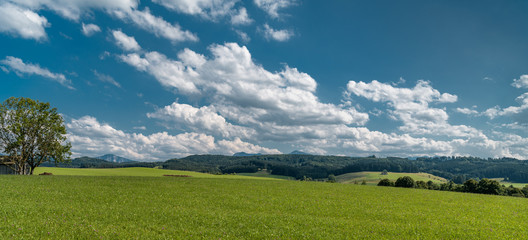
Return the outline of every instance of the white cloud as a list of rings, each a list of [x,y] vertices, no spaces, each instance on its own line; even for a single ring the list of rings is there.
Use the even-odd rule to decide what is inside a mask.
[[[205,19],[216,21],[220,18],[233,14],[235,4],[240,0],[153,0],[153,2],[157,3],[171,10],[186,14],[199,16]]]
[[[119,56],[123,61],[135,67],[141,71],[145,71],[154,76],[163,86],[178,89],[180,93],[188,95],[193,94],[197,94],[200,92],[193,81],[187,80],[197,73],[191,68],[186,68],[182,62],[170,60],[164,55],[157,52],[150,52],[145,54],[143,59],[139,54],[136,53]]]
[[[5,2],[0,4],[0,31],[18,37],[29,39],[34,39],[38,41],[47,40],[47,35],[44,28],[51,26],[50,25],[45,17],[39,15],[35,12],[31,10],[22,8],[12,4]]]
[[[233,125],[227,122],[225,118],[219,115],[212,106],[204,106],[200,108],[196,108],[186,104],[180,104],[176,102],[161,109],[156,110],[156,112],[147,114],[148,117],[163,120],[168,124],[167,128],[175,128],[190,129],[194,131],[200,131],[225,138],[229,138],[240,137],[247,138],[255,134],[255,130]]]
[[[209,49],[213,56],[208,59],[204,56],[187,49],[179,54],[180,61],[168,59],[165,55],[155,52],[146,53],[141,56],[137,54],[122,55],[121,59],[141,71],[145,71],[153,76],[164,86],[177,89],[181,94],[200,97],[208,96],[209,100],[215,103],[216,109],[221,115],[228,119],[243,125],[253,123],[270,122],[278,125],[327,124],[364,124],[368,119],[368,114],[357,112],[354,108],[322,103],[314,94],[317,83],[308,74],[299,72],[297,69],[286,66],[283,71],[274,73],[268,71],[253,62],[250,54],[246,47],[242,47],[235,43],[227,43],[223,45],[211,45]]]
[[[142,11],[136,10],[118,11],[114,11],[114,15],[123,20],[131,22],[135,24],[140,28],[144,30],[152,33],[158,37],[162,37],[167,39],[175,43],[185,41],[198,41],[198,37],[193,33],[187,30],[182,30],[178,24],[172,24],[164,20],[163,18],[155,16],[151,14],[149,9],[147,8]]]
[[[34,10],[49,9],[70,20],[78,21],[83,14],[87,14],[92,9],[104,10],[105,11],[110,12],[115,10],[126,11],[137,8],[139,1],[137,0],[114,0],[110,1],[104,0],[92,0],[88,1],[84,0],[7,0],[19,6]]]
[[[294,34],[289,30],[284,29],[282,30],[276,30],[272,28],[267,24],[264,24],[264,29],[262,29],[263,32],[266,39],[271,40],[269,39],[274,40],[282,42],[289,40]]]
[[[158,120],[166,127],[222,139],[215,142],[217,146],[229,146],[232,151],[256,152],[263,143],[271,142],[315,153],[357,155],[378,154],[396,156],[451,155],[469,155],[485,157],[514,156],[522,156],[525,150],[511,146],[515,143],[490,139],[480,131],[468,126],[449,124],[446,110],[432,105],[457,102],[457,96],[447,93],[441,93],[425,81],[419,81],[414,88],[399,88],[375,81],[368,83],[350,81],[347,92],[378,102],[384,102],[391,108],[385,112],[404,124],[400,127],[401,134],[372,131],[362,126],[368,119],[368,114],[359,112],[348,101],[340,105],[322,103],[315,95],[317,84],[309,75],[286,65],[282,71],[270,72],[254,62],[247,48],[234,43],[227,43],[223,45],[210,45],[211,56],[206,56],[187,49],[180,52],[177,60],[170,59],[166,56],[157,52],[137,53],[119,56],[123,61],[138,69],[151,75],[159,82],[170,89],[175,89],[185,95],[199,100],[204,105],[197,107],[176,102],[148,114],[149,118]],[[429,136],[443,136],[441,141]],[[207,153],[218,151],[213,149]]]
[[[280,10],[284,8],[286,8],[296,4],[296,0],[254,0],[254,2],[257,6],[263,10],[270,16],[273,18],[280,18],[279,11]]]
[[[478,115],[478,111],[474,110],[475,109],[463,108],[456,108],[456,111],[463,114],[470,115]]]
[[[108,124],[101,123],[94,117],[86,116],[79,119],[72,119],[66,126],[69,132],[68,139],[72,144],[72,149],[73,157],[86,156],[95,156],[108,153],[111,153],[132,159],[143,161],[156,161],[165,160],[176,157],[184,157],[188,155],[209,153],[220,154],[232,154],[241,150],[251,151],[263,153],[281,153],[275,149],[265,148],[236,139],[232,141],[226,140],[222,140],[216,141],[214,137],[203,134],[190,132],[175,135],[171,135],[166,132],[160,132],[148,135],[133,133],[128,133],[114,128]]]
[[[98,32],[102,32],[101,31],[100,27],[94,24],[86,24],[82,23],[82,32],[84,35],[89,37]]]
[[[521,75],[519,79],[514,79],[514,82],[511,84],[516,88],[528,88],[528,75]]]
[[[484,115],[490,118],[491,119],[502,116],[510,116],[515,118],[519,118],[519,121],[524,123],[528,122],[522,115],[528,110],[528,92],[523,94],[516,98],[516,101],[521,105],[519,106],[512,106],[505,108],[501,108],[498,106],[493,107],[488,109],[481,114]]]
[[[457,101],[457,96],[447,93],[442,94],[437,90],[432,88],[428,82],[419,80],[414,88],[399,88],[395,87],[390,84],[381,83],[375,80],[369,83],[350,81],[347,86],[348,92],[366,98],[375,102],[387,102],[388,106],[395,110],[389,110],[389,114],[395,119],[402,121],[403,125],[399,127],[400,131],[422,135],[440,135],[464,137],[479,137],[483,135],[480,131],[471,127],[463,125],[451,125],[447,122],[449,117],[445,109],[435,108],[428,105],[434,103],[452,103]]]
[[[98,71],[94,70],[92,70],[94,74],[97,78],[99,80],[103,82],[109,83],[119,88],[121,88],[121,85],[112,77],[111,76],[100,73]]]
[[[122,49],[126,51],[139,51],[141,48],[137,42],[134,37],[131,37],[125,34],[119,30],[113,30],[112,33],[113,36],[116,41],[116,45],[117,45]]]
[[[148,8],[142,11],[137,10],[139,0],[114,0],[110,1],[102,0],[92,0],[88,1],[82,0],[27,0],[17,1],[9,0],[14,4],[3,4],[7,14],[17,13],[17,17],[15,18],[16,22],[10,18],[3,19],[0,15],[0,21],[4,20],[7,23],[4,31],[14,31],[21,32],[17,29],[13,30],[14,26],[18,27],[22,24],[32,27],[33,33],[30,37],[34,35],[39,38],[45,35],[43,28],[47,23],[44,18],[38,16],[34,11],[44,9],[49,9],[70,20],[78,21],[83,14],[90,14],[92,10],[100,10],[117,17],[122,20],[133,23],[140,28],[160,37],[168,39],[175,43],[183,41],[198,41],[198,37],[194,34],[186,30],[182,30],[178,24],[173,24],[169,23],[162,18],[151,14]],[[83,33],[87,33],[96,30],[96,26],[89,25],[85,32],[85,26],[83,26]],[[22,19],[24,14],[27,19]],[[21,19],[20,24],[17,19]],[[41,27],[37,27],[40,23]]]
[[[234,25],[248,25],[252,23],[253,21],[249,16],[247,13],[247,12],[246,8],[240,8],[237,13],[236,13],[231,16],[231,23]]]
[[[248,34],[244,32],[239,30],[235,30],[236,34],[238,35],[240,39],[243,43],[247,43],[250,42],[251,39]]]
[[[41,68],[38,64],[24,63],[21,59],[11,56],[7,56],[5,59],[0,61],[0,63],[14,71],[21,76],[25,74],[30,75],[36,75],[58,82],[64,86],[68,88],[73,90],[72,84],[71,80],[67,79],[63,74],[55,73],[50,72],[47,68]]]

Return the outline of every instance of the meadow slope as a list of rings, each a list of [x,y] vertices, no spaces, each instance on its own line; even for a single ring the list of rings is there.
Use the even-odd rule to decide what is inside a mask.
[[[528,219],[528,199],[462,193],[314,182],[286,181],[266,181],[254,179],[142,177],[44,176],[0,176],[1,193],[0,198],[0,239],[187,239],[398,239],[520,239],[528,237],[528,229],[524,226]]]
[[[390,172],[386,175],[382,175],[381,172],[356,172],[352,173],[349,173],[337,176],[336,177],[337,182],[344,183],[361,183],[364,179],[368,185],[377,185],[381,179],[389,179],[395,182],[399,178],[404,176],[408,176],[412,177],[416,181],[425,181],[423,182],[432,181],[435,183],[444,183],[448,181],[441,177],[436,176],[428,173],[408,173]]]

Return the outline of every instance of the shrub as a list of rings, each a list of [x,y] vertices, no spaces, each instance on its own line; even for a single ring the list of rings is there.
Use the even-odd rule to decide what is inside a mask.
[[[405,176],[397,179],[395,183],[395,187],[402,187],[409,188],[413,188],[415,184],[414,180],[410,177],[409,176]]]
[[[394,186],[394,182],[388,179],[383,179],[379,181],[377,185],[378,186]]]

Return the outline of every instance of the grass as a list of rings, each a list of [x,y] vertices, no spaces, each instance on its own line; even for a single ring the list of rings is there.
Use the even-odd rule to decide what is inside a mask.
[[[295,178],[287,176],[277,175],[270,174],[270,173],[265,170],[254,173],[237,173],[237,175],[246,176],[259,177],[266,178],[270,178],[286,180],[295,180]]]
[[[528,237],[528,229],[524,226],[528,219],[528,199],[474,194],[369,186],[292,181],[264,181],[260,179],[190,178],[134,177],[49,176],[5,176],[0,176],[1,193],[0,198],[0,239],[483,239],[522,239]]]
[[[39,172],[56,170],[53,176],[26,176],[0,175],[0,239],[484,239],[527,239],[528,233],[525,224],[528,220],[528,199],[474,194],[358,185],[292,181],[263,181],[273,178],[233,175],[212,175],[192,172],[137,168],[121,169],[81,169],[39,168]],[[185,178],[160,177],[160,173],[178,175],[193,175]],[[93,174],[94,176],[72,176]]]
[[[87,168],[67,168],[45,167],[39,167],[35,169],[34,175],[38,175],[44,172],[49,172],[55,175],[78,176],[127,176],[150,177],[161,177],[164,175],[185,175],[193,177],[206,178],[238,179],[253,179],[257,176],[231,175],[230,174],[224,175],[218,175],[203,173],[189,171],[173,170],[149,168],[136,167],[132,168],[107,168],[103,169]],[[264,176],[258,176],[265,180],[277,180],[280,178],[272,177],[264,178]]]
[[[381,172],[357,172],[353,173],[349,173],[337,176],[336,177],[337,182],[344,183],[361,183],[364,179],[368,185],[375,185],[382,179],[386,178],[391,180],[396,181],[399,177],[408,176],[412,177],[415,181],[424,181],[426,182],[430,180],[436,183],[443,183],[448,181],[443,178],[431,174],[425,173],[400,173],[390,172],[386,175],[382,175]]]

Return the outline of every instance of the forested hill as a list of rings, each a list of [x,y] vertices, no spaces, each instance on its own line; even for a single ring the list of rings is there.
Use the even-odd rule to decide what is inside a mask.
[[[238,157],[215,155],[194,155],[179,159],[169,160],[162,164],[163,168],[189,170],[215,173],[254,172],[260,169],[268,169],[272,174],[291,176],[299,179],[305,177],[316,178],[325,178],[330,174],[338,175],[351,172],[370,171],[411,172],[426,172],[462,183],[468,178],[505,178],[515,182],[528,182],[528,162],[510,158],[492,159],[486,159],[471,157],[447,157],[419,158],[415,160],[392,157],[385,158],[367,157],[352,157],[285,154],[287,155],[266,155]]]
[[[353,157],[333,156],[284,154],[280,155],[225,156],[221,155],[194,155],[178,159],[173,159],[162,162],[145,162],[115,163],[88,157],[76,158],[69,164],[59,164],[62,167],[99,168],[134,167],[160,167],[167,169],[186,170],[218,174],[229,173],[241,173],[254,172],[265,169],[273,174],[289,176],[299,179],[306,177],[317,179],[327,178],[330,174],[339,175],[352,172],[371,171],[408,172],[426,172],[452,180],[457,183],[461,183],[470,178],[505,178],[513,182],[528,182],[528,162],[510,158],[486,159],[471,157],[447,157],[419,158],[412,160],[405,158],[389,157],[385,158],[367,157]]]

